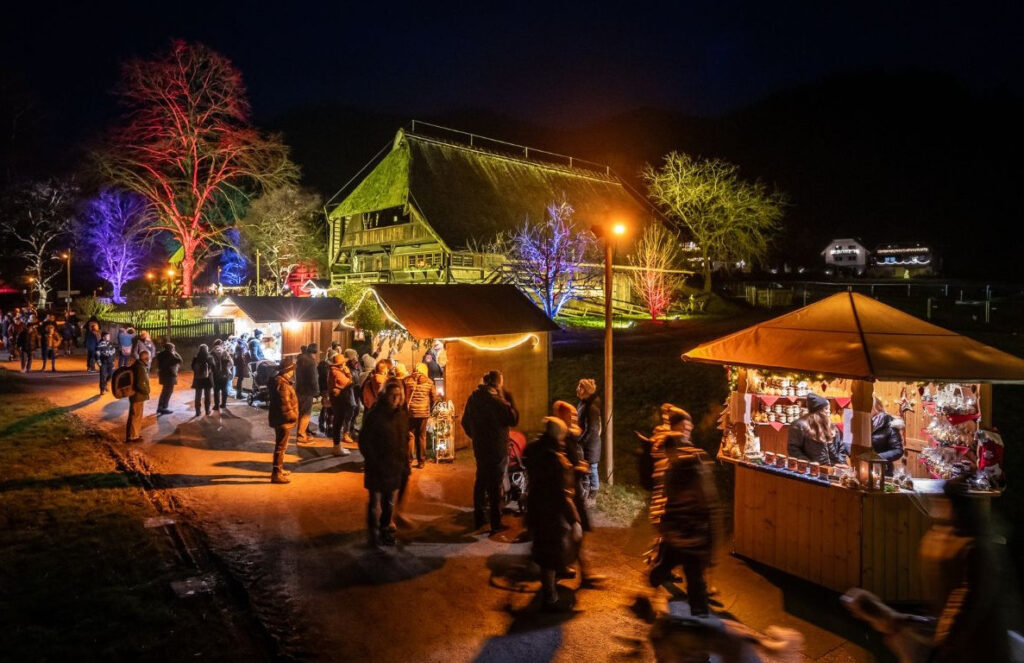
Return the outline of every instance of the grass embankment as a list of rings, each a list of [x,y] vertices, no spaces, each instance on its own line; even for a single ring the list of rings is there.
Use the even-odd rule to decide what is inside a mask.
[[[237,644],[218,626],[221,617],[204,613],[202,599],[178,600],[169,583],[196,573],[180,566],[172,541],[158,529],[145,529],[144,521],[157,514],[141,488],[118,469],[101,436],[85,428],[79,419],[44,399],[23,394],[20,378],[0,368],[0,624],[0,651],[6,661],[122,660],[179,660],[198,657],[234,660]]]

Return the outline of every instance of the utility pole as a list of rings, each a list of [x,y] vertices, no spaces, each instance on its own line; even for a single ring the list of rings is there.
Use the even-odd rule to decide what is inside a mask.
[[[604,350],[604,400],[605,416],[602,430],[603,438],[603,453],[605,460],[605,483],[609,486],[614,485],[614,446],[613,417],[613,335],[612,312],[614,244],[616,238],[624,236],[627,230],[625,224],[617,222],[603,229],[601,234],[604,240],[605,249],[604,280],[605,317]]]
[[[257,249],[255,253],[256,261],[256,295],[259,296],[261,291],[260,270],[260,251]]]

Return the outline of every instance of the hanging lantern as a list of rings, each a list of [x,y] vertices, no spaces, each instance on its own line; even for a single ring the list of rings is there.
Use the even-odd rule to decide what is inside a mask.
[[[880,491],[884,490],[884,478],[888,465],[888,461],[882,458],[873,452],[869,452],[856,457],[856,467],[857,477],[861,486],[870,491]]]

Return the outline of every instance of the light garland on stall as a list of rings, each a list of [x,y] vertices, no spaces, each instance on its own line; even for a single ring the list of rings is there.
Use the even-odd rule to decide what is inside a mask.
[[[363,303],[368,294],[372,294],[377,302],[386,319],[406,331],[406,327],[395,318],[376,292],[372,287],[368,287],[362,294],[354,307],[341,319],[340,324],[345,327],[352,329],[357,328],[349,320],[351,316],[355,314]]]
[[[470,340],[464,337],[456,337],[437,339],[444,341],[457,341],[465,343],[477,350],[493,352],[500,352],[509,350],[520,346],[532,340],[534,346],[539,342],[539,338],[536,334],[530,333],[526,333],[518,339],[506,345],[500,346],[485,346]]]

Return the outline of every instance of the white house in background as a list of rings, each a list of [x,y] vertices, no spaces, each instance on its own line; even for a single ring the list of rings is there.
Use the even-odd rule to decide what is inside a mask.
[[[869,251],[858,241],[851,238],[832,240],[822,252],[827,267],[852,271],[859,274],[864,272],[868,264]]]

